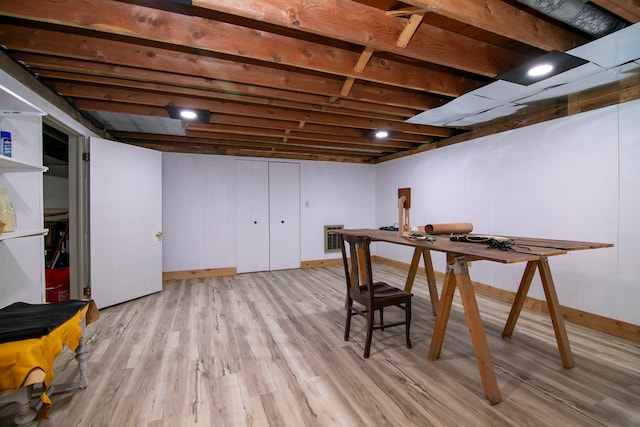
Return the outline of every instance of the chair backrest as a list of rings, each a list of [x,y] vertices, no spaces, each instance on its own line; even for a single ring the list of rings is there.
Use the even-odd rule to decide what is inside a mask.
[[[369,296],[373,298],[373,282],[370,252],[370,245],[371,239],[367,236],[357,236],[341,234],[341,244],[347,289],[351,294],[360,294],[363,289],[369,290]]]

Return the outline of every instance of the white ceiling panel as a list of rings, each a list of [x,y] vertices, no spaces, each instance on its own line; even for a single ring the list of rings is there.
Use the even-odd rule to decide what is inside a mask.
[[[455,121],[462,118],[480,113],[501,105],[504,101],[487,98],[482,96],[476,96],[473,91],[451,101],[443,106],[423,112],[407,120],[408,123],[438,125],[442,126],[449,122]]]
[[[465,117],[457,121],[446,123],[446,126],[462,128],[473,125],[486,122],[513,114],[519,110],[526,107],[525,105],[506,104],[508,105],[502,105],[487,111],[477,114]]]
[[[485,122],[500,117],[512,114],[526,105],[534,102],[561,97],[591,89],[629,77],[640,72],[640,23],[639,23],[567,52],[572,55],[591,61],[591,62],[528,86],[500,80],[468,93],[440,107],[423,112],[407,120],[410,123],[441,126],[462,127]]]
[[[531,86],[535,87],[541,90],[581,80],[602,72],[606,70],[606,69],[596,64],[588,63],[567,71],[532,84]]]
[[[621,66],[603,71],[599,73],[577,81],[554,87],[549,88],[538,94],[516,101],[518,104],[525,104],[543,100],[556,98],[596,88],[597,87],[631,77],[635,74],[640,73],[640,69],[635,61]]]
[[[470,94],[487,98],[500,101],[511,101],[535,94],[543,90],[532,85],[526,86],[515,83],[502,80],[499,80],[468,93]]]
[[[640,58],[640,23],[637,23],[607,36],[571,50],[566,53],[582,58],[606,68],[611,68]]]
[[[407,123],[420,124],[426,124],[438,126],[443,126],[448,122],[456,120],[462,117],[458,114],[456,114],[451,111],[444,108],[447,105],[437,108],[430,109],[416,115],[406,120]]]

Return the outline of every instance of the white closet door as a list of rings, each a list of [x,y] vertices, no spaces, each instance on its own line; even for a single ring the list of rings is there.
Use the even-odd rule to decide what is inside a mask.
[[[300,268],[300,190],[299,163],[289,163],[269,162],[269,169],[270,242],[270,269],[275,270]]]
[[[90,272],[92,297],[100,309],[162,290],[162,241],[156,234],[162,231],[162,156],[160,152],[97,138],[90,138],[90,161],[89,165],[90,189]]]
[[[257,161],[236,160],[236,264],[237,272],[240,273],[269,270],[269,183],[268,162]]]

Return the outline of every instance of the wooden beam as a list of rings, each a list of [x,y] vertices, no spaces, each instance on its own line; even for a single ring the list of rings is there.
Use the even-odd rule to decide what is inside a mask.
[[[352,87],[355,82],[355,78],[350,77],[346,79],[340,92],[340,96],[345,97],[349,96],[349,93]]]
[[[307,8],[305,2],[292,2],[288,0],[273,0],[261,3],[261,7],[257,8],[250,2],[239,2],[235,0],[193,0],[192,4],[195,6],[269,23],[326,37],[337,38],[344,41],[365,46],[440,65],[492,77],[528,61],[530,57],[518,54],[513,51],[434,26],[425,24],[421,25],[411,45],[406,48],[396,47],[397,36],[402,33],[404,26],[402,20],[387,15],[385,11],[362,5],[355,2],[347,2],[340,0],[325,0]],[[564,37],[556,32],[561,40],[556,45],[561,45],[562,39],[574,36],[566,31]],[[373,33],[371,23],[375,23],[375,33]]]
[[[207,85],[207,87],[198,87],[176,86],[169,80],[165,83],[157,83],[109,77],[46,70],[30,67],[42,79],[53,79],[60,82],[92,83],[115,87],[125,87],[143,90],[150,90],[162,92],[177,93],[188,96],[197,96],[212,97],[222,99],[235,100],[241,102],[256,99],[263,99],[266,103],[270,99],[279,100],[285,102],[295,102],[309,105],[309,108],[326,104],[326,97],[320,95],[289,91],[276,90],[262,87],[253,87],[237,84],[234,91],[222,91],[218,87],[223,85]],[[341,108],[362,111],[377,112],[403,118],[414,116],[417,110],[413,109],[382,105],[375,103],[346,100],[333,105]],[[210,86],[216,86],[216,90],[210,90]]]
[[[410,141],[395,139],[377,139],[363,138],[361,131],[359,136],[352,136],[348,137],[329,134],[323,134],[286,129],[285,133],[290,141],[305,141],[309,143],[321,143],[338,144],[342,146],[353,148],[373,148],[385,151],[394,152],[414,147],[420,144],[420,140]],[[230,138],[236,139],[230,135],[236,135],[241,138],[250,136],[270,138],[274,141],[282,137],[283,129],[265,129],[237,126],[232,127],[218,124],[214,122],[211,124],[200,124],[200,126],[189,126],[189,136],[213,136],[223,134]]]
[[[285,93],[283,92],[277,93],[282,96],[275,96],[273,91],[257,89],[257,93],[249,95],[242,93],[217,91],[164,84],[97,76],[93,76],[43,71],[38,74],[42,78],[55,77],[57,83],[53,83],[54,89],[57,84],[61,88],[73,83],[96,84],[116,88],[127,88],[199,97],[221,99],[262,104],[285,106],[312,110],[316,110],[327,105],[326,97],[292,92]],[[352,110],[354,114],[367,116],[373,113],[374,117],[381,114],[403,120],[416,114],[417,110],[356,101],[348,101],[337,103],[337,99],[333,105],[336,111],[347,111]]]
[[[229,96],[215,92],[203,94],[199,96],[179,90],[171,92],[166,92],[166,88],[157,87],[153,92],[146,89],[144,84],[134,87],[102,86],[94,83],[66,82],[56,82],[52,85],[56,91],[64,96],[91,99],[118,99],[130,103],[164,106],[169,105],[189,105],[196,109],[196,105],[204,106],[209,102],[229,102],[273,108],[282,111],[282,109],[295,110],[312,114],[329,110],[320,106],[310,104],[275,100],[257,97],[243,97]],[[393,121],[404,122],[407,117],[397,116],[392,116],[372,110],[352,110],[333,108],[328,113],[334,116],[340,116],[381,121]]]
[[[587,42],[587,38],[571,32],[560,26],[536,17],[502,0],[471,1],[465,0],[403,0],[403,2],[412,6],[424,9],[430,13],[434,13],[520,42],[546,51],[557,50],[564,52]]]
[[[354,71],[357,73],[362,73],[367,65],[375,50],[374,48],[370,47],[366,46],[368,47],[365,47],[358,60],[355,67],[354,66]]]
[[[591,0],[591,2],[607,10],[632,23],[636,23],[640,21],[640,5],[637,0]]]
[[[175,45],[172,55],[185,56],[185,49],[194,49],[204,52],[229,55],[243,62],[261,61],[346,77],[351,77],[405,88],[426,89],[427,73],[444,81],[449,81],[448,86],[454,87],[460,84],[459,80],[447,73],[392,60],[385,60],[382,64],[372,63],[363,73],[356,73],[353,66],[361,56],[356,52],[277,34],[195,16],[191,16],[109,0],[92,0],[91,8],[77,7],[74,0],[44,0],[36,2],[27,2],[19,0],[3,0],[1,15],[67,26],[71,29],[84,28],[95,32],[102,37],[94,39],[76,36],[75,44],[71,39],[73,30],[59,33],[53,32],[46,36],[51,42],[60,37],[64,40],[56,41],[59,49],[50,51],[62,53],[73,46],[86,48],[95,53],[103,53],[98,46],[105,35],[112,35],[114,39],[121,40],[123,35],[134,38],[136,44],[149,47],[138,48],[128,43],[120,43],[123,53],[139,50],[148,60],[157,48],[157,43]],[[494,75],[516,66],[512,62],[514,52],[493,52],[498,56],[487,63],[492,69],[481,70],[481,74]],[[24,27],[19,27],[15,30],[3,34],[3,44],[10,46],[18,42],[5,41],[4,36],[12,36],[24,39],[38,36]],[[478,51],[492,50],[484,45],[476,47],[475,54],[464,59],[463,63],[474,62]],[[495,64],[500,62],[500,55],[509,63],[509,68],[495,70]],[[197,65],[203,57],[194,56]],[[340,19],[346,27],[353,24]],[[479,42],[469,39],[467,44]],[[299,55],[304,51],[304,61]],[[520,57],[523,61],[531,58]]]
[[[44,56],[21,52],[13,52],[14,57],[31,65],[32,70],[45,74],[49,72],[64,72],[87,75],[88,80],[92,76],[103,76],[135,81],[144,81],[167,84],[184,87],[193,87],[230,93],[242,93],[286,99],[312,100],[340,94],[342,83],[337,80],[316,77],[284,70],[278,71],[278,78],[273,79],[273,69],[250,65],[245,65],[212,59],[209,66],[209,59],[202,59],[199,65],[190,70],[180,58],[167,59],[167,67],[176,73],[152,69],[142,69],[144,63],[135,59],[130,64],[97,62],[71,58]],[[422,111],[442,105],[442,100],[421,93],[394,89],[393,87],[375,88],[356,82],[351,93],[354,98],[340,99],[339,104],[347,106],[361,101],[400,107],[410,107]],[[210,69],[217,68],[221,79],[205,77],[202,70],[205,66]],[[231,82],[225,77],[238,72],[237,80]],[[101,48],[102,53],[110,51]],[[186,75],[189,73],[198,73],[195,75]]]
[[[417,30],[421,23],[425,13],[416,13],[411,15],[407,24],[400,35],[397,41],[396,45],[399,47],[405,48]]]
[[[310,147],[306,144],[294,143],[284,144],[277,138],[255,137],[243,137],[236,135],[212,135],[181,136],[158,134],[119,132],[113,132],[119,140],[139,144],[170,144],[179,145],[201,144],[223,148],[250,148],[256,150],[284,150],[292,152],[321,154],[327,152],[344,155],[352,155],[356,157],[377,157],[389,152],[388,150],[378,150],[374,148],[368,149],[364,147],[333,144],[320,147]]]
[[[400,17],[409,16],[415,14],[424,14],[426,11],[426,9],[418,7],[406,7],[401,9],[391,10],[386,12],[388,16]]]

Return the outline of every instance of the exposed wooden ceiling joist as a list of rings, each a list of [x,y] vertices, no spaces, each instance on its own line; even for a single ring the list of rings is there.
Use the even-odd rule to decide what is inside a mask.
[[[205,153],[373,163],[461,141],[480,130],[409,124],[406,120],[426,110],[430,110],[493,82],[495,77],[551,50],[565,51],[589,42],[594,38],[528,8],[517,1],[427,0],[328,0],[312,3],[305,0],[266,0],[247,2],[232,0],[193,0],[191,6],[168,0],[42,0],[35,2],[4,0],[0,3],[0,43],[8,54],[77,109],[121,141],[162,150]],[[111,113],[135,122],[140,117],[169,120],[166,105],[202,108],[211,112],[209,123],[187,125],[185,135],[163,135],[148,129],[136,132],[111,127],[120,120],[99,122]],[[632,24],[639,21],[640,12],[635,0],[593,0],[597,6]],[[531,118],[550,118],[602,102],[613,102],[603,94],[586,100],[577,95],[560,102],[572,106],[529,113]],[[382,128],[396,132],[389,140],[372,140],[366,132]],[[635,96],[634,84],[629,87],[614,86],[620,100]],[[535,119],[505,120],[512,127]],[[500,124],[486,124],[485,129],[504,129]]]

